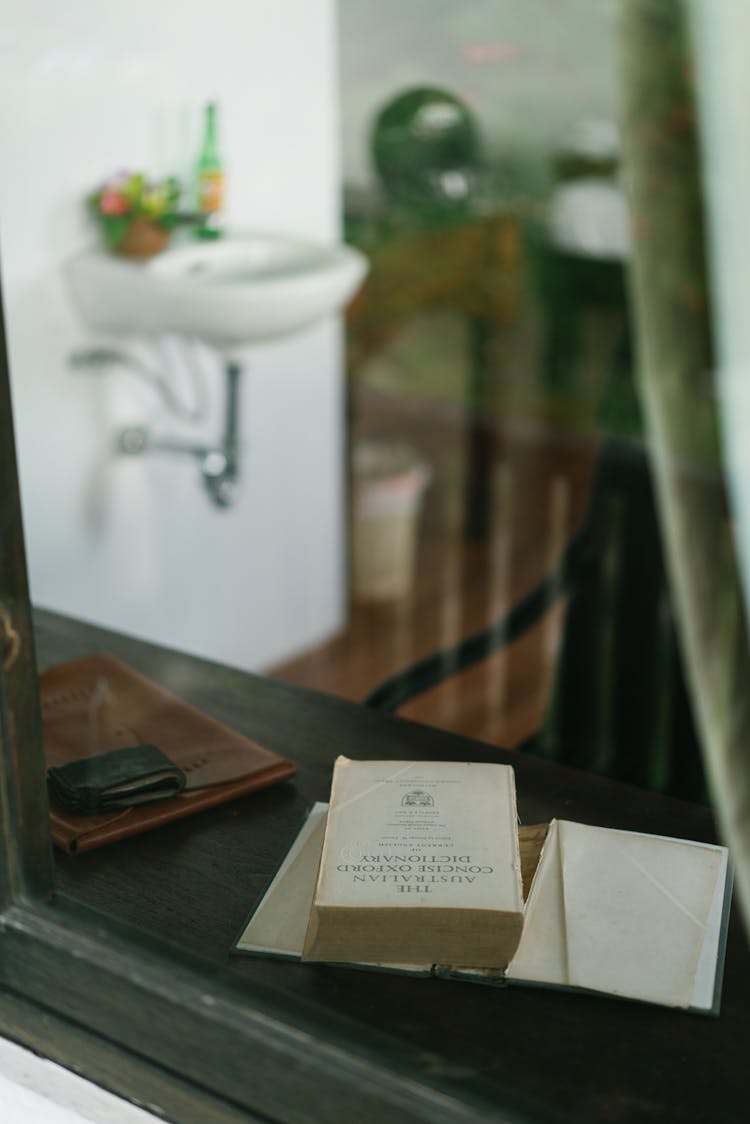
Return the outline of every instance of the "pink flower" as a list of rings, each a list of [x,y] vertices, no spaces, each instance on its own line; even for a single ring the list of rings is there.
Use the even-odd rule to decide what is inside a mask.
[[[99,201],[99,208],[102,214],[114,216],[125,214],[129,209],[129,204],[127,200],[117,192],[105,187],[101,193]]]

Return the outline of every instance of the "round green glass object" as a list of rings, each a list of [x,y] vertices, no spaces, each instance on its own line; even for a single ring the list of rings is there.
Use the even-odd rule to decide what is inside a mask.
[[[395,203],[413,210],[433,211],[466,211],[471,206],[482,164],[481,140],[474,116],[465,103],[449,92],[430,87],[419,87],[405,91],[386,103],[375,116],[371,136],[371,148],[374,165],[387,195]]]

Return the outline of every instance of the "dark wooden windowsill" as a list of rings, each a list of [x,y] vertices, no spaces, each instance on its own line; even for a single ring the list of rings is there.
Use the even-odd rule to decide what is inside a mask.
[[[46,613],[35,615],[39,667],[105,647],[181,695],[299,763],[296,780],[134,839],[75,858],[55,855],[59,893],[174,946],[176,963],[185,953],[212,967],[241,1000],[247,983],[281,1003],[300,1003],[322,1035],[349,1033],[353,1054],[360,1048],[381,1061],[383,1081],[408,1078],[437,1096],[434,1119],[497,1119],[503,1110],[509,1119],[650,1120],[744,1119],[746,1108],[745,1052],[750,1041],[750,975],[746,942],[736,916],[731,922],[722,1013],[718,1021],[631,1003],[527,989],[502,989],[229,956],[229,951],[252,904],[273,874],[310,800],[326,798],[333,759],[339,751],[360,757],[508,760],[516,766],[520,818],[526,823],[557,817],[709,840],[714,835],[710,813],[705,809],[366,710],[354,704],[213,665]],[[314,1106],[300,1107],[301,1119],[319,1119]],[[318,1074],[321,1091],[327,1074]]]

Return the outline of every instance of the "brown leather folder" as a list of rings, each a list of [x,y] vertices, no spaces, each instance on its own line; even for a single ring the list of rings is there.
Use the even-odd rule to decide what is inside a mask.
[[[293,763],[186,703],[106,652],[49,668],[39,677],[45,749],[48,768],[139,743],[152,743],[186,774],[186,788],[180,795],[142,805],[94,815],[77,815],[66,811],[51,798],[50,807],[53,843],[71,854],[89,850],[159,826],[291,777],[295,771]]]

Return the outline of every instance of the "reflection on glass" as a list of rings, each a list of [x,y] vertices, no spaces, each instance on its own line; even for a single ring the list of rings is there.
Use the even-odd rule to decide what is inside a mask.
[[[704,795],[697,739],[673,622],[635,377],[635,348],[628,279],[632,238],[622,173],[615,4],[472,5],[460,14],[449,4],[409,4],[384,21],[374,5],[359,1],[341,9],[345,235],[370,256],[370,275],[347,315],[347,358],[351,408],[351,536],[379,543],[366,560],[382,569],[381,593],[360,580],[361,552],[352,554],[352,610],[346,630],[319,652],[276,669],[282,677],[361,699],[383,680],[435,652],[432,662],[376,693],[377,704],[502,745],[522,745],[644,784]],[[374,446],[385,466],[389,455],[403,467],[382,470],[380,507],[362,460]],[[408,458],[430,473],[429,487],[407,504]],[[399,577],[388,596],[388,568]],[[506,618],[515,606],[522,624]]]
[[[377,693],[378,704],[500,746],[522,746],[639,783],[699,798],[706,796],[691,703],[678,646],[636,378],[637,328],[632,301],[633,229],[624,185],[626,160],[619,111],[616,0],[504,0],[383,2],[348,0],[334,16],[289,0],[295,31],[274,23],[251,43],[228,24],[219,30],[228,52],[214,90],[194,91],[193,54],[201,55],[207,23],[196,23],[181,54],[172,41],[144,51],[132,28],[148,16],[144,3],[80,46],[81,3],[53,46],[29,24],[5,71],[8,84],[27,84],[32,94],[10,136],[3,190],[3,259],[33,594],[39,605],[221,663],[360,700],[416,661],[429,660]],[[185,282],[198,308],[186,321],[148,324],[145,309],[103,341],[77,313],[69,291],[72,259],[93,242],[107,269],[114,260],[86,220],[85,198],[106,179],[98,204],[112,230],[132,204],[170,226],[170,248],[129,266],[150,282]],[[289,326],[291,304],[338,263],[342,240],[366,257],[370,272],[351,281],[344,348],[331,312],[348,298],[340,295]],[[230,309],[229,282],[269,295],[251,339],[247,306],[236,337],[205,326]],[[203,176],[221,175],[223,237],[199,240],[196,159]],[[221,108],[221,161],[216,157],[203,114],[214,97]],[[39,171],[31,198],[24,173],[32,135]],[[63,147],[55,138],[57,123],[72,112],[78,127]],[[329,44],[340,41],[340,82],[334,97]]]

